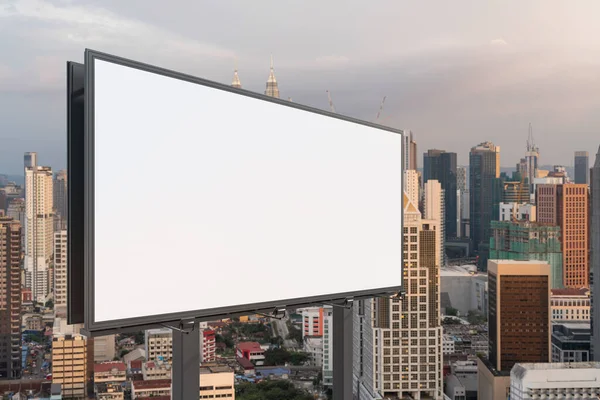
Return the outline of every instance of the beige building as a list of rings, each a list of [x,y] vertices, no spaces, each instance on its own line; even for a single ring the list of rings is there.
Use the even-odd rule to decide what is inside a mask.
[[[550,265],[545,261],[488,260],[488,315],[489,357],[478,359],[478,399],[483,400],[506,400],[510,390],[510,371],[516,363],[551,362],[550,284]]]
[[[154,380],[146,381],[142,380],[138,381],[131,381],[132,393],[132,399],[135,400],[141,398],[145,398],[163,396],[171,396],[171,379],[165,379],[161,380]]]
[[[215,364],[204,364],[200,369],[200,399],[209,399],[213,398],[230,399],[235,399],[234,377],[234,373],[228,366],[219,366]]]
[[[53,175],[50,167],[32,166],[25,169],[26,203],[26,247],[25,251],[26,287],[32,288],[33,299],[44,303],[49,292],[49,267],[53,251]]]
[[[61,385],[63,399],[82,399],[87,398],[88,392],[88,386],[91,373],[91,347],[85,337],[79,334],[55,334],[53,338],[52,347],[52,383],[56,383]]]
[[[568,289],[552,289],[551,294],[551,319],[554,321],[590,321],[590,312],[591,308],[590,295],[590,290],[586,288],[576,289]]]
[[[153,329],[145,331],[146,359],[149,361],[160,361],[171,362],[172,358],[172,334],[171,329]]]
[[[94,337],[94,363],[113,361],[116,356],[116,340],[115,335],[107,335],[107,336]]]
[[[66,316],[67,300],[67,230],[61,230],[54,233],[54,252],[53,250],[54,265],[53,269],[54,275],[54,283],[53,287],[54,301],[54,306],[58,315],[62,317]]]
[[[94,364],[94,382],[96,398],[104,400],[124,400],[124,393],[122,385],[127,379],[127,370],[126,365],[122,362],[107,362],[103,363],[98,363]]]
[[[404,172],[404,190],[410,202],[418,207],[419,202],[420,198],[419,189],[419,171],[411,169]]]
[[[171,366],[169,363],[161,362],[149,361],[142,364],[142,369],[143,379],[147,381],[152,380],[156,380],[171,379]]]
[[[424,190],[424,218],[428,220],[439,221],[439,227],[436,231],[436,248],[441,250],[437,251],[438,255],[437,260],[437,265],[441,267],[445,265],[444,249],[445,243],[445,216],[444,212],[445,206],[444,192],[439,181],[431,179],[425,183]]]

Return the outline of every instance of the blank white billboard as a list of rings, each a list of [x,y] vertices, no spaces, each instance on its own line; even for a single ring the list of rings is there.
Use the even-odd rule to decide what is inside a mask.
[[[140,319],[152,323],[185,313],[197,317],[208,310],[253,311],[258,306],[281,306],[331,295],[378,292],[382,289],[402,286],[402,137],[399,133],[255,97],[202,81],[194,82],[136,68],[93,57],[93,119],[89,128],[93,133],[93,257],[89,258],[88,272],[93,291],[91,328],[119,320]]]

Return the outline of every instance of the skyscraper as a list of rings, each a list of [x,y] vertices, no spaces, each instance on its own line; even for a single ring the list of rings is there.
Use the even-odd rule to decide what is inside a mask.
[[[479,269],[485,270],[487,266],[487,249],[489,248],[490,228],[491,221],[498,219],[500,201],[502,188],[500,178],[500,147],[490,142],[484,142],[474,147],[470,150],[469,181],[470,202],[469,206],[470,216],[470,237],[472,241],[474,251],[478,252],[480,257]]]
[[[25,267],[26,271],[26,286],[32,289],[33,299],[39,302],[44,302],[49,290],[48,284],[49,278],[49,267],[53,250],[54,237],[53,232],[53,175],[50,167],[35,166],[26,168],[26,224],[27,228],[26,237]]]
[[[444,210],[446,205],[445,202],[445,193],[440,183],[437,180],[431,179],[425,183],[424,190],[424,218],[430,220],[434,220],[439,222],[438,228],[436,232],[436,248],[441,250],[436,252],[438,253],[437,265],[441,267],[445,266],[445,230],[446,222]]]
[[[588,256],[589,244],[589,220],[588,189],[587,185],[577,184],[561,184],[557,185],[547,184],[537,185],[537,222],[561,227],[561,242],[563,257],[563,283],[566,288],[580,288],[589,286],[589,260]]]
[[[20,222],[21,226],[21,248],[23,252],[25,249],[25,235],[26,217],[26,213],[25,200],[21,198],[13,198],[8,206],[7,215],[15,220]]]
[[[586,151],[576,151],[574,159],[574,172],[575,176],[574,179],[576,184],[589,184],[589,153]]]
[[[533,186],[534,178],[536,178],[539,164],[539,149],[534,142],[532,126],[530,122],[529,127],[529,134],[527,142],[527,151],[525,159],[526,163],[526,177],[528,181],[530,189],[530,194],[533,194]]]
[[[456,153],[448,153],[443,150],[437,150],[428,150],[423,157],[423,183],[425,184],[431,179],[437,180],[441,185],[444,195],[444,225],[446,238],[454,238],[458,236],[458,231],[457,216],[458,212],[457,207],[458,199],[457,190],[458,186],[457,177],[457,166]]]
[[[68,217],[67,176],[67,171],[61,169],[56,175],[53,182],[53,204],[56,215],[57,215],[65,225]]]
[[[0,378],[18,379],[21,375],[21,270],[20,264],[21,256],[21,224],[9,217],[0,217],[0,281],[2,285],[0,292]]]
[[[35,152],[26,152],[24,155],[24,169],[26,169],[29,167],[33,167],[37,166],[37,153]]]
[[[54,285],[53,289],[54,301],[54,307],[57,314],[62,317],[66,317],[67,301],[67,230],[61,230],[54,233],[54,252],[53,250],[54,265],[53,269],[54,275]]]
[[[489,345],[488,358],[478,358],[479,396],[482,400],[504,399],[510,384],[510,372],[515,363],[532,362],[551,362],[550,297],[550,266],[544,261],[508,261],[490,260],[488,268],[488,325]]]
[[[237,88],[242,88],[241,82],[239,77],[237,67],[234,71],[234,75],[231,86]]]
[[[266,89],[264,93],[266,95],[271,97],[280,98],[278,84],[274,74],[273,57],[271,56],[270,72],[266,85]]]
[[[436,231],[439,227],[439,221],[423,219],[417,207],[404,195],[404,285],[406,292],[403,298],[380,298],[373,300],[359,301],[354,310],[355,329],[354,342],[354,392],[359,394],[358,400],[380,398],[377,394],[386,397],[396,396],[402,398],[423,398],[442,399],[442,333],[440,313],[440,275],[438,263],[439,249],[436,245]]]
[[[592,206],[591,209],[592,216],[591,229],[591,251],[590,282],[592,306],[591,317],[592,338],[591,345],[592,359],[595,361],[600,361],[600,148],[599,146],[594,165],[591,171]]]

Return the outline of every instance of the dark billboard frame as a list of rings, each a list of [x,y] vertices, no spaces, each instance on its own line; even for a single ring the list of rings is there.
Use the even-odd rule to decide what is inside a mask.
[[[323,304],[339,304],[346,301],[401,294],[403,290],[404,279],[403,272],[404,265],[402,243],[399,244],[401,262],[398,269],[401,285],[369,290],[340,293],[302,298],[287,299],[251,304],[188,311],[98,322],[94,321],[95,310],[94,253],[94,137],[95,133],[94,106],[94,73],[95,59],[183,81],[285,106],[385,131],[403,136],[403,131],[360,120],[307,106],[218,83],[162,68],[92,50],[85,49],[85,110],[84,171],[83,188],[80,182],[74,182],[73,190],[79,194],[83,193],[84,205],[84,242],[83,246],[84,262],[84,285],[80,287],[84,294],[84,332],[91,336],[97,336],[122,332],[146,329],[171,324],[178,324],[184,321],[203,321],[220,319],[252,313],[268,313],[274,310],[290,309]],[[401,140],[398,168],[402,171],[404,141]],[[402,172],[399,185],[403,186],[404,178]],[[402,224],[398,228],[402,234],[404,221],[402,217]],[[404,204],[397,205],[403,210]],[[74,298],[82,298],[75,293]],[[75,253],[82,249],[74,249]]]

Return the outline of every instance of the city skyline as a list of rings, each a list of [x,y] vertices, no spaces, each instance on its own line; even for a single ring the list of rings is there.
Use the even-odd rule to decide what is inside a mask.
[[[595,151],[594,136],[600,126],[600,119],[595,112],[600,103],[594,94],[599,89],[594,70],[600,62],[598,27],[594,26],[592,9],[600,6],[588,1],[588,7],[574,8],[555,1],[543,2],[545,12],[539,13],[541,2],[472,4],[465,1],[439,5],[440,13],[430,13],[424,5],[386,4],[384,8],[355,2],[344,8],[332,3],[318,5],[318,16],[311,7],[252,7],[233,1],[235,12],[226,12],[221,4],[202,5],[181,1],[174,7],[157,13],[156,2],[147,3],[143,10],[130,8],[121,2],[102,2],[102,8],[88,1],[19,0],[0,10],[3,38],[0,46],[6,55],[0,67],[0,138],[4,144],[0,150],[0,172],[12,174],[21,172],[17,161],[26,150],[47,154],[45,163],[57,171],[66,167],[65,88],[65,61],[82,61],[85,46],[230,84],[236,67],[244,88],[262,93],[269,73],[270,54],[274,54],[274,63],[282,98],[328,110],[327,89],[339,113],[374,121],[382,96],[388,96],[379,123],[413,131],[421,149],[438,148],[458,153],[458,165],[466,165],[470,146],[485,139],[503,147],[502,167],[514,166],[524,154],[529,121],[540,148],[542,164],[573,165],[573,151]],[[189,16],[209,13],[212,17],[199,27]],[[308,31],[290,20],[288,16],[311,22]],[[356,14],[363,16],[361,24],[342,24]],[[572,29],[556,29],[555,20]],[[271,22],[267,30],[261,21],[267,17]],[[20,45],[17,50],[10,45],[18,40]],[[393,38],[394,46],[382,44]],[[403,23],[392,23],[399,15]],[[567,136],[578,139],[564,143]],[[418,23],[427,17],[427,24]]]

